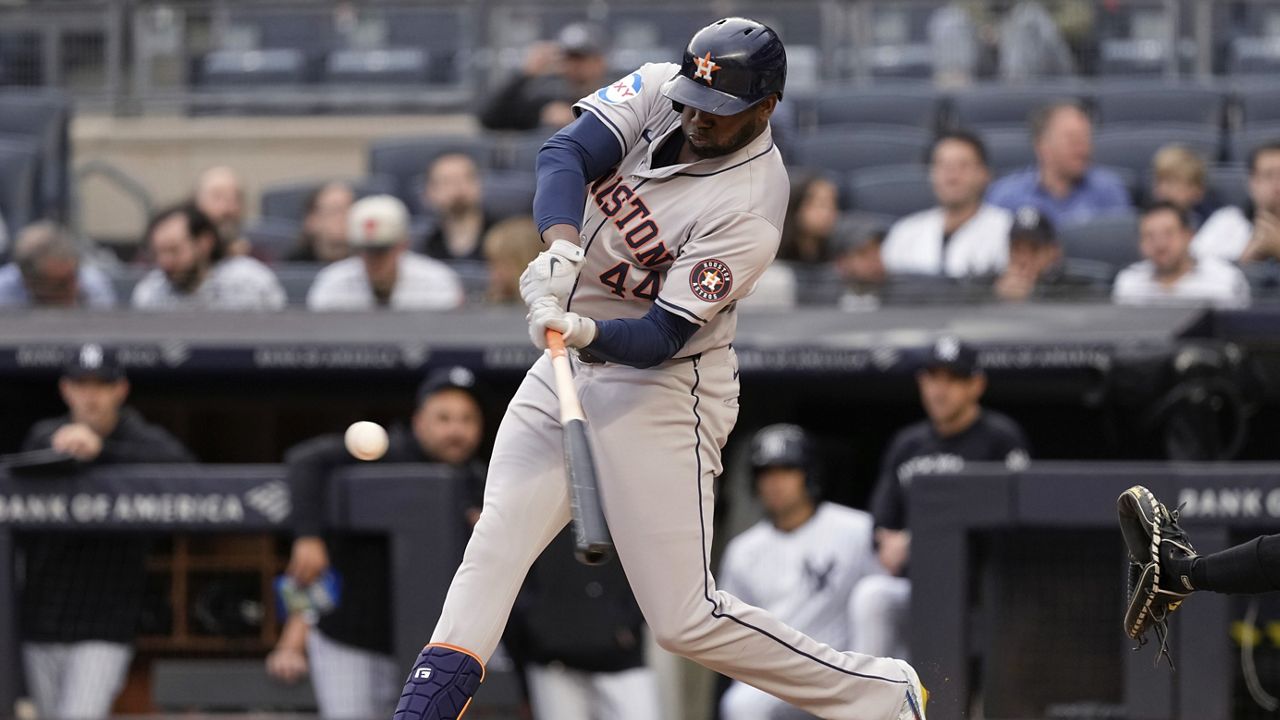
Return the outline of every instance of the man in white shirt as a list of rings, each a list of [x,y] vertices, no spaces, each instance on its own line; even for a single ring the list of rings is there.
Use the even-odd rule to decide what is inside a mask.
[[[1195,236],[1192,249],[1197,256],[1204,257],[1209,256],[1237,262],[1251,262],[1280,257],[1280,139],[1255,148],[1250,155],[1248,187],[1252,208],[1247,210],[1232,206],[1222,207],[1208,218]]]
[[[274,273],[261,262],[246,256],[227,256],[226,247],[215,224],[193,204],[188,203],[163,210],[153,218],[146,232],[146,244],[152,254],[157,267],[141,279],[133,290],[132,303],[135,308],[149,310],[208,309],[213,310],[280,310],[286,305],[286,294]]]
[[[459,307],[464,299],[463,287],[457,274],[443,263],[408,250],[408,211],[401,201],[389,195],[377,195],[353,203],[349,216],[348,240],[356,255],[334,263],[320,271],[307,295],[307,307],[313,310],[364,310],[378,308],[402,310],[445,310]]]
[[[1250,305],[1250,289],[1246,278],[1237,266],[1218,257],[1192,255],[1192,229],[1187,213],[1171,203],[1160,202],[1143,209],[1139,221],[1140,249],[1145,259],[1128,267],[1117,276],[1113,289],[1113,298],[1116,303],[1135,305],[1191,305],[1208,304],[1222,308],[1242,308]]]
[[[852,641],[847,605],[854,586],[862,577],[879,571],[871,541],[872,521],[868,513],[820,500],[819,461],[812,443],[803,429],[795,425],[777,424],[761,429],[752,440],[751,459],[756,491],[766,517],[729,542],[717,578],[718,587],[770,612],[788,624],[837,649],[849,648]],[[740,682],[734,682],[721,699],[721,717],[725,720],[787,720],[813,717],[766,693]]]
[[[930,183],[940,206],[907,216],[893,225],[884,243],[882,252],[885,266],[890,274],[914,273],[960,277],[997,274],[1005,267],[1008,255],[1008,234],[1012,217],[1009,211],[984,202],[984,194],[991,179],[985,146],[977,136],[964,131],[951,131],[939,136],[931,150]]]

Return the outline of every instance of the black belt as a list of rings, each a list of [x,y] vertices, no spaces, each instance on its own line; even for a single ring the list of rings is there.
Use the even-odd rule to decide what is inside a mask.
[[[587,364],[604,364],[606,361],[587,350],[583,349],[578,349],[578,358],[580,362]]]

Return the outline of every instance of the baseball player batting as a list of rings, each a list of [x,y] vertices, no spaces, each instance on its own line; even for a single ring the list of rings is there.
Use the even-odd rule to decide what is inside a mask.
[[[788,178],[768,124],[783,91],[787,64],[783,44],[771,28],[750,20],[728,17],[695,33],[680,64],[650,63],[577,102],[577,120],[551,138],[538,155],[534,212],[547,248],[520,278],[534,344],[544,348],[546,329],[558,330],[575,353],[575,384],[590,423],[602,502],[616,550],[648,624],[661,646],[829,720],[922,720],[923,689],[916,673],[905,661],[844,653],[822,644],[717,588],[709,567],[714,478],[721,473],[721,449],[738,415],[738,370],[733,348],[737,301],[748,295],[777,252],[788,193]],[[483,508],[431,639],[410,671],[395,720],[455,720],[466,710],[504,627],[514,598],[533,560],[571,518],[551,365],[545,353],[532,367],[510,404],[495,441]]]

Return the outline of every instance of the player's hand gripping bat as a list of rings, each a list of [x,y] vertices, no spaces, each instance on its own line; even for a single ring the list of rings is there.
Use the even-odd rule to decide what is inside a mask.
[[[571,508],[575,539],[575,553],[578,560],[587,565],[598,565],[608,561],[613,556],[613,544],[600,501],[597,473],[587,436],[586,420],[575,388],[570,364],[562,334],[558,330],[546,329],[547,346],[550,351],[559,400],[566,468],[569,484]]]

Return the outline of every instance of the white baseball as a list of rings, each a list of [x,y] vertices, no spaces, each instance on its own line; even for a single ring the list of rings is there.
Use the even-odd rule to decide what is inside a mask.
[[[389,439],[386,430],[379,424],[368,421],[360,421],[352,424],[346,431],[344,437],[345,447],[352,456],[362,461],[372,461],[380,459],[387,451],[389,444]]]

